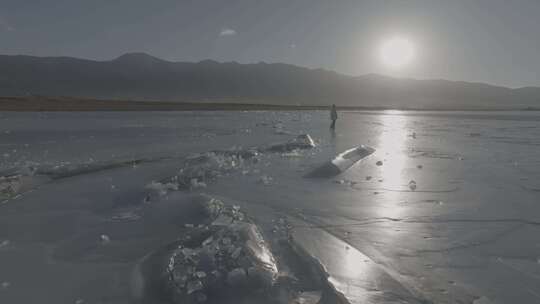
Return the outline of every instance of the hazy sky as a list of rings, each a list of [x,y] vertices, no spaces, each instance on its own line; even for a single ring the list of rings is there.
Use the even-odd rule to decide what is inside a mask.
[[[127,52],[145,52],[164,59],[178,61],[196,61],[204,59],[214,59],[219,61],[258,62],[282,62],[317,68],[321,67],[352,75],[375,73],[418,78],[438,78],[484,82],[515,87],[521,86],[540,85],[540,0],[374,0],[368,1],[352,0],[158,0],[0,0],[0,54],[24,54],[44,56],[71,56],[103,60],[111,59]],[[380,63],[377,52],[381,43],[393,36],[407,37],[416,47],[415,61],[401,70],[389,70]]]

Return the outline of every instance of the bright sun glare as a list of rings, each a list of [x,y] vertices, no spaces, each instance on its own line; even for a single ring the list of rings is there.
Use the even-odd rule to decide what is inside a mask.
[[[382,62],[385,66],[396,69],[401,68],[407,65],[414,59],[415,51],[414,46],[408,39],[400,37],[394,37],[383,42],[381,46],[379,54]]]

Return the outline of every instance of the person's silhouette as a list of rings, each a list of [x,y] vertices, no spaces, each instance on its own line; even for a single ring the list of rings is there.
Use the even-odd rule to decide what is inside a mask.
[[[335,124],[338,117],[337,114],[337,112],[335,104],[332,104],[331,110],[330,113],[330,117],[332,121],[330,128],[333,130],[335,129]]]

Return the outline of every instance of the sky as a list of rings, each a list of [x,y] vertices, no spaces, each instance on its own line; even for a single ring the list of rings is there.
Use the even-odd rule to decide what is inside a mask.
[[[70,0],[0,0],[0,54],[19,54],[41,56],[68,56],[99,60],[110,60],[128,52],[144,52],[170,61],[197,61],[208,59],[246,63],[263,62],[280,62],[315,68],[322,68],[350,75],[377,73],[391,76],[424,79],[442,79],[481,82],[512,87],[540,86],[540,0],[534,0],[344,0]],[[415,55],[410,63],[399,69],[392,69],[380,62],[380,45],[394,37],[404,37],[414,45]]]

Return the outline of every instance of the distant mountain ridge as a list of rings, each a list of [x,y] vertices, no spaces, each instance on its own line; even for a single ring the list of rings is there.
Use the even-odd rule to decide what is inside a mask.
[[[475,109],[540,108],[540,87],[529,87],[515,89],[485,84],[443,80],[421,80],[394,78],[375,74],[354,77],[320,69],[310,69],[282,63],[241,64],[233,62],[221,63],[209,59],[196,63],[167,61],[142,53],[129,53],[109,61],[97,61],[67,57],[38,57],[19,55],[0,55],[0,96],[26,96],[33,95],[82,97],[86,98],[199,102],[233,102],[290,105],[325,105],[333,103],[344,106],[431,109]]]

